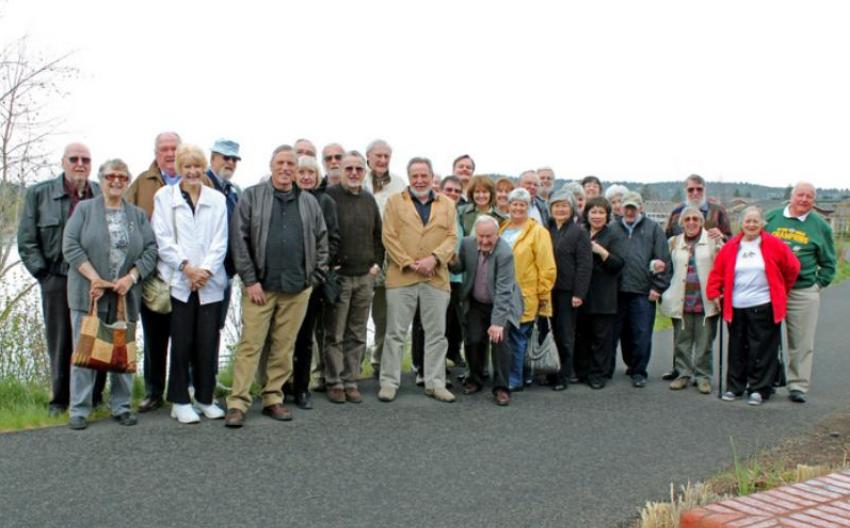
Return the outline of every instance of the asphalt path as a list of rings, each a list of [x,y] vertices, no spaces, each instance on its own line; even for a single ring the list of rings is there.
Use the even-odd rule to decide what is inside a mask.
[[[614,379],[602,392],[576,385],[559,394],[541,386],[516,394],[510,408],[495,407],[488,393],[459,397],[452,405],[426,398],[408,376],[396,401],[389,404],[377,401],[374,381],[363,383],[364,404],[333,405],[317,394],[314,411],[293,410],[296,419],[288,423],[273,422],[253,407],[243,430],[225,430],[221,421],[179,426],[164,410],[142,416],[139,426],[128,428],[104,420],[79,433],[63,427],[0,435],[0,527],[181,526],[518,526],[623,527],[646,501],[669,497],[670,484],[701,480],[731,463],[733,440],[741,457],[804,430],[826,415],[847,409],[847,316],[850,311],[850,282],[823,292],[813,385],[807,405],[791,404],[784,389],[762,407],[752,408],[742,401],[727,403],[692,389],[674,393],[658,377],[671,366],[671,332],[657,333],[647,388],[633,389],[620,366]]]

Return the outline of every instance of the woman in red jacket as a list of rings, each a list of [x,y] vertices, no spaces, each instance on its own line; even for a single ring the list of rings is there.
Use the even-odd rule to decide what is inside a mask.
[[[799,261],[785,243],[763,230],[764,221],[761,209],[752,205],[744,210],[741,233],[728,242],[719,252],[709,276],[706,291],[709,300],[722,299],[724,320],[729,324],[729,366],[727,374],[727,390],[721,398],[726,401],[732,401],[747,391],[749,405],[758,405],[769,398],[779,368],[778,355],[781,322],[785,318],[787,294],[796,279],[800,269]]]

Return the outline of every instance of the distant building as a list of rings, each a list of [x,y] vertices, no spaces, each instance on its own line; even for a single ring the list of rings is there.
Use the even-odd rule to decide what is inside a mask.
[[[650,200],[644,202],[644,214],[649,218],[655,221],[665,230],[667,226],[667,221],[673,209],[680,204],[665,200]]]

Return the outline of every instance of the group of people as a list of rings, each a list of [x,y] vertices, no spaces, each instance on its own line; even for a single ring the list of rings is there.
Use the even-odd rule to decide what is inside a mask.
[[[121,302],[130,321],[142,320],[146,395],[137,411],[145,413],[171,403],[171,415],[181,424],[223,418],[226,427],[241,428],[252,403],[251,385],[259,383],[262,414],[281,421],[293,419],[284,397],[291,396],[298,408],[312,409],[311,391],[323,391],[331,403],[362,403],[358,382],[364,362],[369,360],[379,381],[378,400],[391,403],[398,395],[405,345],[410,341],[417,384],[436,401],[454,402],[446,359],[464,366],[462,393],[480,393],[489,379],[495,404],[508,405],[513,394],[536,382],[560,391],[579,381],[600,390],[613,375],[618,342],[633,386],[645,387],[657,304],[674,320],[675,357],[670,388],[711,392],[713,342],[720,316],[730,325],[726,401],[747,394],[751,405],[767,400],[784,371],[779,363],[780,323],[785,320],[788,333],[787,381],[791,400],[804,403],[810,382],[819,291],[831,282],[836,267],[830,227],[813,209],[816,189],[805,182],[794,187],[788,207],[765,214],[753,206],[745,210],[740,234],[733,236],[725,209],[707,196],[704,179],[694,174],[684,182],[688,199],[673,211],[665,229],[644,214],[642,196],[616,184],[606,189],[595,175],[555,188],[555,173],[548,168],[522,172],[517,181],[475,175],[475,161],[467,154],[455,159],[451,175],[439,178],[427,157],[411,158],[405,179],[389,171],[392,148],[382,139],[371,142],[363,155],[333,142],[320,151],[308,139],[275,148],[270,157],[270,176],[243,191],[231,181],[240,159],[238,142],[217,140],[208,155],[170,131],[155,137],[153,164],[134,179],[122,159],[105,160],[91,181],[92,155],[85,145],[73,142],[64,149],[61,176],[28,188],[17,238],[21,260],[40,285],[51,370],[51,414],[68,411],[70,428],[85,429],[91,410],[101,402],[106,376],[70,363],[85,314],[95,312],[106,322],[115,320]],[[233,287],[241,287],[241,333],[233,358],[233,380],[224,410],[214,401],[221,334]],[[138,423],[130,407],[132,374],[111,374],[111,415],[122,425]],[[542,377],[529,369],[524,358],[529,347],[540,346],[551,331],[561,368]],[[171,313],[151,309],[142,298],[143,283],[156,277],[171,288]],[[367,359],[367,326],[371,311],[375,333],[373,350]]]

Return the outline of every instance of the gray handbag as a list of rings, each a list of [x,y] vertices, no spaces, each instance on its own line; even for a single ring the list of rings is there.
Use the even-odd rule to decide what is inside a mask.
[[[143,282],[142,289],[142,299],[146,307],[153,312],[163,314],[169,314],[171,311],[171,288],[170,284],[173,279],[173,272],[167,282],[161,278],[157,269]],[[175,242],[177,242],[176,217],[176,211],[172,206],[172,223],[174,232]]]
[[[526,368],[532,375],[541,374],[555,374],[560,371],[561,365],[559,354],[554,339],[550,324],[550,330],[546,335],[542,343],[540,343],[538,325],[535,324],[531,337],[529,340],[525,357],[525,364]]]

